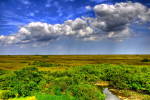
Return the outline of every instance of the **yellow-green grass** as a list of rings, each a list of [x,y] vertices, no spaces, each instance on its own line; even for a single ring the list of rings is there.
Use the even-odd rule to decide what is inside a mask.
[[[19,98],[9,99],[10,100],[37,100],[35,96],[31,96],[29,97],[23,97]]]
[[[56,64],[60,64],[66,66],[75,66],[89,64],[101,64],[105,63],[114,64],[120,64],[137,65],[150,65],[150,62],[142,62],[143,59],[150,59],[150,55],[46,55],[42,56],[38,55],[31,55],[13,56],[5,56],[1,55],[0,58],[0,69],[5,70],[15,70],[20,69],[25,66],[27,66],[34,61],[44,61],[50,63]]]

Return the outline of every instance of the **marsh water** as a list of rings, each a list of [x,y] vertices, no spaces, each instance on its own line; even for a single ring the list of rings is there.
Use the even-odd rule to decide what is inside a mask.
[[[110,92],[108,88],[105,88],[103,91],[103,92],[106,96],[105,100],[121,100],[119,98]]]

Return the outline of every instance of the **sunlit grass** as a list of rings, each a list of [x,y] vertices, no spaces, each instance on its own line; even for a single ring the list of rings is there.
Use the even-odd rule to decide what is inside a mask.
[[[37,97],[33,96],[30,96],[32,97],[23,97],[11,99],[8,100],[39,100],[35,98]],[[46,100],[46,99],[45,98],[45,100]]]

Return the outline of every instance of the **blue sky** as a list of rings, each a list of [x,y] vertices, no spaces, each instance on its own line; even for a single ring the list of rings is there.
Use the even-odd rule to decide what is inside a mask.
[[[0,0],[0,55],[27,54],[150,54],[150,9],[149,11],[150,4],[150,0]],[[114,8],[117,2],[121,6],[125,7],[124,4],[121,4],[122,2],[127,3],[127,7],[130,7],[133,12],[123,10],[124,13],[118,13],[119,17],[118,23],[115,17],[111,19],[109,17],[118,11],[122,10],[120,6],[119,10],[115,9],[110,6],[111,4]],[[49,30],[51,28],[57,32],[53,32],[42,30],[47,28],[47,26]],[[102,4],[105,4],[106,9],[100,10]],[[139,10],[139,9],[145,13],[138,12],[132,15],[135,12]],[[85,29],[77,29],[77,27],[82,27]],[[130,14],[124,17],[123,14]],[[27,35],[27,31],[29,31],[30,35]],[[59,26],[60,26],[61,30],[58,30]],[[105,24],[105,28],[104,28],[103,22]],[[74,31],[71,33],[70,29]],[[123,21],[123,17],[126,21]],[[130,3],[126,1],[131,1]],[[113,10],[113,12],[109,12]],[[139,18],[136,16],[140,16]],[[64,30],[64,32],[60,32]],[[99,26],[97,25],[102,24]],[[65,29],[68,28],[68,30]]]

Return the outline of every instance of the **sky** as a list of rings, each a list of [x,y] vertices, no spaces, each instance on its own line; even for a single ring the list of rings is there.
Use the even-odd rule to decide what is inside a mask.
[[[61,55],[84,54],[150,54],[150,0],[0,0],[0,55]]]

